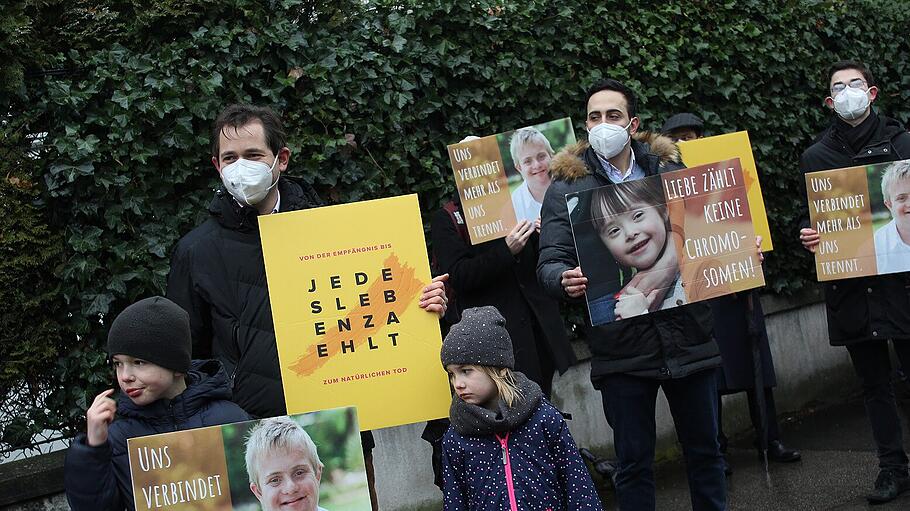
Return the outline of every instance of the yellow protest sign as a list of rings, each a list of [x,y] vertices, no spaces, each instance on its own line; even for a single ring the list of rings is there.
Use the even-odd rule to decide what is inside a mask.
[[[740,159],[745,181],[752,221],[756,234],[762,236],[762,250],[766,252],[773,250],[773,245],[756,166],[747,130],[733,133],[702,138],[678,143],[683,163],[689,167],[704,165],[723,160]]]
[[[447,416],[451,399],[447,377],[439,361],[441,340],[437,316],[418,307],[419,295],[431,278],[416,194],[260,217],[260,229],[286,403],[289,414],[348,405],[357,406],[363,430],[388,427]]]

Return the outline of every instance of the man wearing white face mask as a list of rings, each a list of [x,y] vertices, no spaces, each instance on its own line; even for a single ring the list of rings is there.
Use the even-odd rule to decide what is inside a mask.
[[[173,252],[166,295],[190,313],[194,355],[216,358],[224,364],[232,382],[233,400],[252,416],[266,417],[284,414],[285,410],[258,227],[258,215],[320,206],[320,201],[314,190],[302,181],[281,176],[288,166],[290,154],[280,119],[270,109],[245,105],[232,105],[223,111],[214,124],[212,134],[211,159],[222,185],[209,206],[209,219],[182,238]]]
[[[721,364],[718,348],[711,335],[712,321],[710,308],[704,301],[666,310],[652,312],[588,329],[587,337],[592,354],[591,381],[601,391],[606,418],[613,430],[618,466],[614,480],[619,508],[624,511],[646,511],[656,509],[653,464],[655,452],[655,407],[658,390],[662,388],[670,406],[679,439],[683,446],[693,510],[726,510],[725,476],[717,438],[715,368]],[[597,297],[602,291],[588,288],[588,276],[594,282],[606,280],[595,278],[595,272],[620,272],[608,256],[600,267],[580,269],[569,216],[590,218],[591,204],[578,202],[569,207],[565,194],[637,179],[683,168],[676,145],[668,137],[639,131],[635,94],[618,81],[607,79],[590,88],[585,101],[588,141],[568,147],[554,157],[550,165],[552,181],[543,201],[538,278],[545,291],[553,297],[565,301],[582,300],[588,292]],[[639,272],[619,294],[644,294],[657,309],[662,301],[651,291],[672,288],[678,270],[669,267],[667,272]],[[617,300],[609,293],[596,301],[611,310]],[[592,316],[596,305],[591,301]]]
[[[173,252],[166,296],[189,312],[194,358],[216,358],[222,362],[231,379],[234,401],[253,417],[270,417],[286,414],[257,217],[261,215],[305,209],[322,205],[314,190],[301,180],[281,175],[288,168],[290,155],[281,121],[271,109],[248,105],[232,105],[225,109],[214,123],[211,138],[211,159],[222,184],[209,206],[210,218],[180,239]],[[426,287],[420,305],[432,313],[445,313],[444,283],[436,282]]]
[[[903,445],[902,429],[891,380],[891,368],[888,340],[892,342],[901,365],[905,370],[910,369],[910,272],[841,280],[824,283],[830,344],[834,346],[846,346],[857,374],[862,381],[863,395],[879,459],[880,472],[867,499],[872,503],[888,502],[910,488],[908,473],[908,458]],[[843,61],[832,65],[824,77],[828,93],[824,103],[835,112],[828,127],[802,155],[799,166],[803,173],[906,159],[910,159],[910,136],[898,122],[876,113],[871,106],[879,93],[871,73],[861,62]],[[819,243],[819,236],[806,219],[800,232],[800,240],[806,250],[814,253]]]

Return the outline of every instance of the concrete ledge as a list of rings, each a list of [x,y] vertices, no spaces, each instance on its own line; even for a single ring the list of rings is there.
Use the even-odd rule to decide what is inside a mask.
[[[824,301],[824,297],[821,285],[815,283],[811,283],[794,295],[786,297],[781,296],[770,293],[761,293],[760,298],[763,310],[766,316],[810,305]]]
[[[63,465],[66,451],[58,451],[49,454],[45,454],[3,464],[0,464],[0,506],[8,506],[14,503],[23,503],[63,492]]]

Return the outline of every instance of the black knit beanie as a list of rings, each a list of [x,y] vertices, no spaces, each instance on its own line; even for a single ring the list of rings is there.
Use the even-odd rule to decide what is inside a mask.
[[[505,327],[505,320],[498,310],[492,306],[464,309],[461,321],[451,327],[443,342],[441,353],[441,360],[444,367],[451,364],[466,365],[479,365],[514,369],[514,357],[512,343],[508,332]]]
[[[191,337],[188,313],[175,303],[161,296],[155,296],[140,300],[124,309],[113,321],[108,336],[108,355],[126,355],[147,361],[173,371],[184,373],[189,372],[191,361]]]

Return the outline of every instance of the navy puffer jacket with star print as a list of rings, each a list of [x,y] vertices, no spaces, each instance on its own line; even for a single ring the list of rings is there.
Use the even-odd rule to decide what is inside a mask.
[[[564,420],[558,410],[543,397],[539,402],[528,420],[510,431],[476,436],[461,435],[451,426],[443,438],[444,511],[472,510],[497,511],[560,511],[591,510],[602,511],[602,506],[590,475]]]

